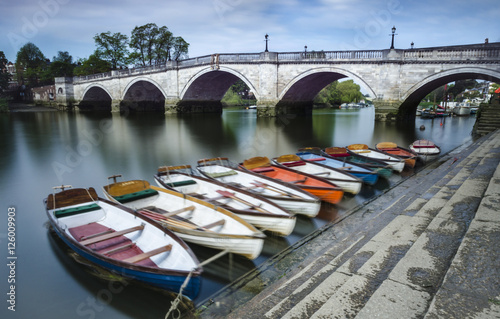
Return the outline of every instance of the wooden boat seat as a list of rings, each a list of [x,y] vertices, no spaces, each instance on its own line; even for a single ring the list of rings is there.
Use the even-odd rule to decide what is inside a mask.
[[[177,187],[191,185],[196,184],[196,181],[192,180],[184,180],[182,181],[178,181],[170,183],[165,183],[167,186],[172,187]]]
[[[274,171],[275,170],[271,167],[259,167],[251,169],[251,171],[258,173],[261,173]]]
[[[121,203],[125,203],[145,198],[153,196],[158,194],[157,190],[151,189],[147,189],[127,194],[119,196],[113,196],[117,201]]]
[[[54,216],[57,218],[67,217],[79,214],[93,211],[102,209],[101,208],[101,207],[95,203],[92,203],[92,204],[64,209],[61,209],[54,212]]]
[[[229,171],[220,172],[208,173],[206,174],[213,178],[218,178],[228,176],[239,174],[236,171],[232,170],[227,170]]]
[[[122,261],[129,263],[136,263],[151,257],[167,251],[171,251],[172,247],[171,243],[170,245],[163,246],[153,250],[125,259]]]
[[[197,208],[193,205],[185,207],[184,207],[180,209],[173,211],[170,212],[155,206],[149,206],[141,208],[140,210],[145,210],[150,212],[157,213],[162,215],[162,217],[171,217],[187,211],[192,211],[196,209]]]
[[[323,161],[327,159],[323,157],[316,157],[318,158],[307,159],[307,161]]]
[[[396,148],[378,148],[384,151],[401,151],[400,149]]]
[[[301,161],[295,161],[291,162],[288,162],[280,163],[288,167],[292,167],[305,165],[305,162]]]
[[[144,225],[141,225],[137,226],[122,230],[104,234],[103,235],[87,239],[80,242],[80,244],[84,245],[85,246],[99,242],[118,237],[131,232],[142,230],[144,229]]]
[[[226,221],[225,219],[221,219],[221,220],[214,222],[204,226],[199,227],[203,229],[208,229],[213,228],[217,226],[224,225]]]

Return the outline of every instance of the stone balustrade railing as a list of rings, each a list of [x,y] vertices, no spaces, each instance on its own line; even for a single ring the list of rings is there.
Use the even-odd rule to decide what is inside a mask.
[[[79,83],[119,77],[124,77],[165,71],[171,69],[177,69],[205,65],[210,65],[216,68],[221,64],[242,63],[253,63],[270,62],[281,63],[340,62],[389,62],[400,61],[404,63],[424,62],[447,62],[466,61],[471,62],[500,61],[500,43],[485,45],[474,45],[461,47],[448,47],[400,50],[370,50],[348,51],[272,52],[254,53],[247,53],[215,54],[185,59],[177,61],[172,61],[150,66],[126,69],[85,76],[77,76],[73,78],[73,83]]]

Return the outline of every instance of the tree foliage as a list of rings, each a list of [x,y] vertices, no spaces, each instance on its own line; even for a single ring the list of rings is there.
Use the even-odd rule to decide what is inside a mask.
[[[28,42],[18,51],[15,64],[16,68],[17,79],[18,83],[27,85],[31,86],[35,86],[41,84],[42,73],[47,69],[47,61],[45,57],[39,48],[35,44]]]
[[[135,51],[131,53],[130,58],[131,62],[135,62],[142,66],[151,65],[161,63],[171,59],[178,60],[187,56],[189,44],[181,37],[174,37],[173,35],[166,26],[158,27],[155,23],[150,23],[142,26],[136,26],[132,32],[130,46]]]
[[[8,62],[3,51],[0,51],[0,96],[2,96],[4,91],[7,90],[11,76],[7,69],[7,64]]]
[[[136,59],[143,65],[141,66],[146,66],[146,62],[151,66],[155,56],[154,52],[159,32],[158,28],[155,23],[151,23],[141,26],[137,26],[133,29],[130,41],[130,47],[135,50],[136,55]]]
[[[333,82],[320,91],[317,95],[314,100],[315,103],[324,104],[326,103],[332,105],[339,105],[343,103],[357,102],[362,99],[363,99],[363,95],[360,90],[360,85],[355,84],[353,80],[348,80],[340,82],[338,81]]]
[[[113,34],[109,31],[95,35],[94,38],[97,47],[96,51],[102,59],[107,61],[111,63],[112,69],[116,69],[120,67],[127,66],[129,50],[128,52],[128,37],[125,35],[118,32]]]
[[[73,76],[74,72],[75,64],[73,63],[73,59],[71,55],[66,51],[58,51],[58,55],[53,57],[53,61],[50,64],[48,70],[48,74],[51,78],[60,77],[69,77]]]
[[[88,57],[89,58],[79,60],[78,65],[74,70],[74,75],[79,76],[108,72],[113,68],[110,62],[105,60],[101,59],[98,52],[96,52]]]

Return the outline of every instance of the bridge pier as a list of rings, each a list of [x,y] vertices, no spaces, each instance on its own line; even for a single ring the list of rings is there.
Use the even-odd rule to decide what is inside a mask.
[[[265,102],[257,102],[257,117],[278,117],[284,115],[311,115],[313,107],[313,101],[278,101],[280,102],[272,101]]]
[[[373,102],[375,109],[375,121],[385,122],[386,121],[396,121],[397,119],[399,107],[401,106],[402,102],[395,100],[374,100]]]
[[[221,114],[223,107],[221,101],[213,100],[175,100],[165,100],[165,114],[180,114],[203,113],[217,113]]]

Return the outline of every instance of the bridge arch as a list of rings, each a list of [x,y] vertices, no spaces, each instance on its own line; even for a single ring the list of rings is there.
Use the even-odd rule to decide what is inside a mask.
[[[259,93],[252,82],[243,74],[233,69],[222,66],[218,69],[213,69],[209,67],[202,69],[191,77],[181,90],[180,95],[180,100],[203,100],[220,101],[229,88],[239,79],[245,83],[254,94],[258,101],[259,98]]]
[[[406,120],[413,120],[415,117],[415,112],[421,100],[428,94],[437,88],[453,81],[469,79],[478,79],[487,80],[493,82],[500,83],[500,72],[490,69],[482,67],[458,67],[428,76],[412,86],[401,98],[402,103],[399,109],[399,117]]]
[[[163,97],[166,97],[167,95],[162,86],[155,81],[149,78],[145,77],[137,77],[128,83],[121,93],[123,95],[119,98],[122,100],[126,98],[127,97],[127,93],[130,93],[131,88],[136,87],[143,82],[145,82],[151,84],[150,86],[149,84],[149,89],[153,86],[159,91],[162,93]]]
[[[138,77],[129,82],[122,92],[120,107],[120,112],[165,112],[165,104],[166,94],[162,86],[150,78],[142,77]]]
[[[368,92],[371,96],[375,97],[376,95],[372,88],[358,75],[348,70],[334,67],[323,67],[311,69],[296,76],[284,87],[279,96],[279,100],[292,101],[312,101],[317,94],[327,85],[337,80],[347,77],[352,79],[357,83],[361,84]]]
[[[82,94],[82,98],[78,105],[79,110],[84,112],[89,111],[111,112],[113,99],[111,94],[107,88],[99,83],[95,83],[90,85],[86,87]]]

